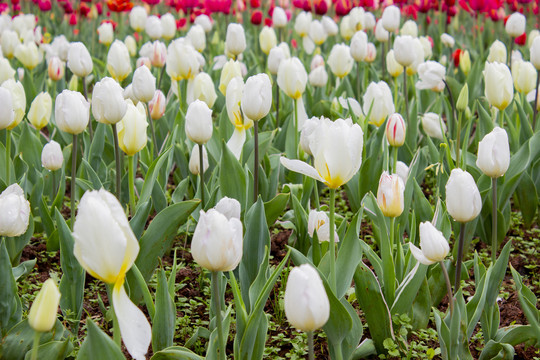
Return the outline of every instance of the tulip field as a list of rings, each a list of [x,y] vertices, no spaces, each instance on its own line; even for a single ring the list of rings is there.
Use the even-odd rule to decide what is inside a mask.
[[[13,0],[0,2],[0,360],[110,359],[195,360],[256,359],[540,359],[540,4],[539,0]]]

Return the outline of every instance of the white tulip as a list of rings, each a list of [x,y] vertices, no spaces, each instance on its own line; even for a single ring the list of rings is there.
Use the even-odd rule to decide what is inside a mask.
[[[0,236],[12,237],[19,236],[25,233],[29,225],[30,207],[30,203],[25,198],[23,189],[17,184],[12,184],[5,189],[0,195],[0,212],[2,215],[0,218]]]
[[[409,244],[412,255],[422,264],[426,265],[430,265],[444,260],[450,250],[448,242],[440,230],[439,230],[430,222],[422,222],[419,227],[420,241],[420,248],[416,247],[413,243]]]
[[[451,172],[450,176],[446,185],[446,205],[448,213],[457,221],[463,223],[471,221],[479,215],[482,207],[482,202],[478,188],[473,178],[469,173],[458,168],[454,168]]]
[[[504,175],[508,169],[510,162],[510,151],[509,147],[508,136],[505,130],[499,127],[497,127],[489,133],[485,135],[478,145],[478,155],[476,164],[481,171],[489,177],[496,178]]]

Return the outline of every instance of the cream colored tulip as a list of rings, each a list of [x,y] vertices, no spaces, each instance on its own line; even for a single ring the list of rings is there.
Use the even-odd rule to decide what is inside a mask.
[[[28,119],[36,129],[40,130],[47,125],[51,116],[52,110],[52,98],[48,92],[40,92],[34,99],[30,107],[28,114]]]
[[[145,147],[147,143],[147,129],[148,124],[146,116],[146,111],[142,103],[138,103],[136,107],[130,99],[127,100],[127,109],[125,114],[121,121],[116,124],[116,129],[118,136],[119,146],[129,157],[134,155]]]

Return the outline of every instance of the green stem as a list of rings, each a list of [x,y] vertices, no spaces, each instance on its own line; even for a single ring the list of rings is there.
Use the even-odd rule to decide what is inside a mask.
[[[386,49],[385,42],[382,42],[381,62],[382,72],[382,74],[381,79],[384,80],[386,76]],[[397,100],[397,98],[393,98],[396,100]]]
[[[297,157],[298,158],[299,156],[298,145],[298,132],[299,128],[298,121],[298,101],[296,98],[294,101],[294,113],[295,133],[295,146]]]
[[[159,74],[159,78],[156,89],[159,90],[160,90],[160,88],[161,82],[165,72],[166,66],[164,65],[161,70]]]
[[[460,284],[461,276],[461,271],[463,255],[464,243],[464,239],[466,227],[466,223],[460,223],[460,230],[458,248],[458,253],[457,257],[456,266],[455,279],[454,292],[457,292],[459,290],[461,283]]]
[[[113,323],[113,339],[116,345],[120,348],[121,348],[121,336],[119,324],[114,307],[113,301],[113,297],[114,285],[112,284],[106,284],[107,292],[110,306],[112,311]]]
[[[411,123],[410,122],[409,119],[408,100],[407,81],[407,69],[408,68],[404,67],[403,78],[403,94],[405,102],[405,108],[407,124]]]
[[[200,182],[201,202],[201,208],[203,211],[205,206],[204,191],[204,171],[203,150],[203,146],[202,144],[198,144],[199,158],[199,170]]]
[[[88,102],[87,90],[86,77],[83,77],[82,79],[83,89],[83,93],[84,97]],[[93,138],[93,135],[92,122],[90,121],[88,125],[90,140],[91,142]]]
[[[10,172],[11,154],[10,156],[11,150],[11,131],[8,129],[6,129],[6,143],[5,156],[6,176],[6,185],[10,185],[11,182],[10,177]]]
[[[495,263],[497,256],[497,250],[498,246],[497,241],[497,178],[492,178],[492,244],[491,255],[492,263]]]
[[[31,355],[31,360],[38,360],[38,351],[41,335],[42,333],[38,331],[35,331],[33,341],[33,343]]]
[[[314,360],[314,348],[313,335],[313,331],[309,331],[307,332],[308,342],[308,348],[309,360]]]
[[[158,145],[156,139],[155,131],[154,129],[153,120],[150,115],[148,106],[145,102],[144,105],[149,122],[151,132],[153,147],[152,145],[153,150],[154,158],[157,158],[158,154]]]
[[[450,312],[453,313],[454,305],[454,301],[451,284],[447,270],[443,261],[440,261],[440,265],[444,276],[447,287],[447,291],[449,299],[449,302]]]
[[[218,333],[218,359],[226,359],[226,350],[224,342],[222,324],[222,320],[220,298],[220,272],[216,271],[212,271],[211,279],[213,290],[213,295],[212,299],[216,315],[216,325]]]
[[[537,74],[536,89],[536,93],[535,100],[533,103],[533,119],[532,128],[533,132],[535,131],[536,119],[538,112],[538,104],[540,97],[539,91],[540,89],[540,71],[538,71]]]
[[[73,229],[75,218],[75,208],[76,186],[76,177],[77,155],[77,134],[73,134],[72,149],[72,156],[71,179],[70,191],[71,211],[71,228]]]
[[[277,83],[277,76],[276,74],[275,81],[275,97],[276,115],[276,129],[279,128],[279,99],[279,87]],[[280,31],[281,33],[281,28]]]
[[[115,156],[116,178],[116,195],[119,201],[121,201],[121,155],[119,147],[119,142],[115,124],[111,124],[113,135],[115,151]]]
[[[335,238],[334,234],[335,222],[334,216],[335,208],[335,189],[331,188],[330,191],[329,207],[330,213],[329,219],[330,225],[329,233],[330,235],[330,286],[332,290],[336,293],[336,287],[337,289],[336,280],[335,261],[336,263],[335,254]]]
[[[511,36],[510,39],[510,48],[508,54],[508,62],[507,64],[510,69],[511,67],[512,51],[513,51],[514,43],[514,37]]]
[[[396,147],[392,147],[393,157],[393,173],[397,174],[397,168],[398,148]]]
[[[458,122],[456,138],[456,167],[459,168],[461,167],[460,156],[460,148],[461,140],[460,142],[461,134],[461,133],[462,113],[461,111],[458,117]]]
[[[395,236],[395,217],[391,217],[393,218],[390,218],[390,249],[392,253],[395,244],[394,240]]]
[[[452,131],[454,131],[454,123],[456,120],[456,115],[455,104],[453,99],[453,95],[450,88],[445,80],[443,80],[444,83],[447,90],[452,109],[452,113],[453,121],[448,121],[448,132],[451,136],[452,135]]]
[[[135,203],[134,182],[135,175],[134,170],[134,156],[128,156],[128,166],[129,196],[130,212],[131,216],[133,216],[135,212]]]
[[[56,173],[55,171],[51,171],[52,183],[52,195],[51,200],[53,203],[56,196]]]

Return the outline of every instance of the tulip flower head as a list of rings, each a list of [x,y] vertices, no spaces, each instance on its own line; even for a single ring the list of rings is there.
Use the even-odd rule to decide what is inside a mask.
[[[507,50],[505,45],[499,40],[495,40],[489,49],[489,53],[486,61],[493,62],[505,63],[507,59]]]
[[[430,222],[424,222],[419,225],[420,241],[420,248],[416,247],[413,243],[409,244],[412,255],[422,264],[426,265],[430,265],[444,260],[450,250],[448,242],[440,230],[439,230]]]
[[[228,24],[225,43],[226,51],[231,54],[234,59],[243,52],[246,48],[246,40],[243,25],[235,23]]]
[[[289,322],[297,329],[308,332],[316,330],[323,326],[327,322],[330,312],[330,304],[322,281],[316,269],[307,263],[300,266],[293,268],[289,274],[284,297],[285,314]]]
[[[210,140],[213,131],[212,116],[212,111],[204,101],[196,100],[189,105],[185,118],[185,128],[186,134],[190,140],[198,144],[204,144]]]
[[[92,113],[96,121],[107,124],[116,124],[123,118],[127,110],[127,104],[124,99],[123,92],[124,91],[118,82],[109,77],[104,77],[94,85],[92,96]]]
[[[295,100],[300,98],[304,92],[308,77],[305,68],[299,59],[295,57],[282,60],[279,66],[277,77],[277,81],[280,88],[288,96]]]
[[[447,129],[445,124],[439,115],[435,113],[430,112],[423,115],[421,119],[422,127],[427,135],[431,137],[436,138],[442,141],[444,139],[444,135]]]
[[[5,189],[0,195],[0,213],[3,214],[0,218],[0,236],[14,237],[19,236],[25,233],[29,225],[30,207],[30,203],[25,198],[22,188],[17,184],[12,184]]]
[[[380,178],[377,194],[377,203],[383,214],[388,217],[395,217],[400,216],[403,211],[404,205],[404,193],[405,187],[401,178],[396,174],[390,175],[388,172],[384,171]]]
[[[327,62],[331,70],[334,75],[341,79],[345,77],[351,71],[354,64],[354,60],[351,54],[349,46],[342,44],[335,44],[332,48]]]
[[[391,91],[386,82],[381,81],[377,83],[373,82],[369,84],[367,89],[363,97],[363,108],[364,114],[369,114],[369,122],[378,127],[383,124],[387,117],[395,112],[395,107],[394,105]]]
[[[508,136],[505,130],[499,127],[497,127],[484,137],[478,144],[478,155],[476,164],[484,174],[490,177],[495,178],[502,176],[505,174],[509,166],[510,160],[510,151],[509,147]]]
[[[164,114],[166,108],[167,102],[166,98],[162,91],[160,90],[156,90],[156,91],[153,98],[152,99],[148,104],[150,116],[153,120],[157,120],[161,118]]]
[[[535,68],[531,62],[521,61],[523,60],[517,60],[512,65],[512,74],[514,86],[517,91],[525,95],[536,89],[536,84],[537,72]]]
[[[138,100],[145,103],[151,100],[155,94],[156,88],[156,78],[152,74],[148,67],[143,66],[137,68],[133,74],[132,85],[132,89],[135,96]]]
[[[405,141],[406,129],[406,125],[404,120],[402,116],[398,113],[394,113],[388,117],[386,128],[386,137],[388,141],[391,146],[398,147],[403,145]]]
[[[72,134],[78,134],[84,131],[88,125],[90,105],[81,93],[69,90],[64,90],[56,97],[55,108],[55,118],[58,128],[63,131]]]
[[[52,140],[44,146],[42,152],[41,156],[42,166],[47,169],[51,171],[57,170],[61,168],[64,160],[62,151],[60,145],[56,141]]]
[[[200,171],[200,158],[199,149],[197,144],[195,144],[192,149],[189,161],[188,168],[189,166],[189,171],[194,175],[199,175]],[[205,173],[209,166],[208,160],[208,156],[207,151],[205,146],[203,145],[202,151],[203,153],[203,173],[204,171]]]
[[[10,123],[5,127],[9,130],[15,128],[22,120],[24,116],[26,107],[26,96],[24,88],[20,81],[16,81],[12,79],[8,79],[2,83],[1,87],[9,91],[11,98],[11,103],[12,107],[7,107],[8,118],[9,118],[10,110],[12,109],[14,117]],[[7,95],[4,95],[6,103],[10,103],[9,102]]]
[[[245,84],[241,102],[242,112],[249,118],[255,121],[258,121],[267,115],[272,104],[272,88],[270,80],[267,74],[263,73],[249,77]]]
[[[507,20],[505,25],[505,29],[508,34],[512,37],[517,37],[521,35],[525,32],[526,28],[526,19],[524,15],[518,12],[514,12],[516,13],[511,14]]]
[[[143,104],[141,103],[134,105],[130,99],[126,100],[127,108],[125,115],[120,122],[116,123],[116,129],[118,136],[119,146],[129,157],[134,155],[145,147],[147,142],[147,134],[146,129],[148,125],[146,117],[146,111]]]
[[[132,70],[130,59],[129,52],[126,46],[123,42],[119,40],[115,40],[110,47],[107,57],[107,69],[111,76],[113,78],[119,82],[123,81],[131,72]]]
[[[241,205],[239,201],[233,198],[224,197],[216,204],[217,205],[213,208],[225,216],[227,219],[236,218],[240,220],[241,210]]]
[[[40,92],[36,97],[31,104],[30,109],[27,116],[29,120],[35,128],[39,130],[48,124],[52,111],[52,98],[48,92]]]
[[[416,87],[421,90],[428,89],[437,92],[443,91],[445,86],[444,82],[446,73],[446,68],[438,62],[432,61],[428,61],[419,65],[418,68],[419,81],[416,83]]]
[[[493,63],[486,63],[485,68],[483,73],[485,85],[485,95],[491,105],[500,110],[504,110],[509,105],[512,100],[514,91],[512,77],[510,70],[506,64],[495,62]]]
[[[533,41],[530,48],[530,60],[537,70],[540,71],[540,36],[537,36]]]
[[[98,191],[87,191],[80,200],[74,226],[73,236],[74,242],[74,255],[85,270],[94,277],[114,286],[112,293],[112,301],[119,324],[123,341],[132,357],[136,359],[144,359],[151,339],[151,328],[145,316],[129,298],[124,288],[124,282],[125,276],[134,263],[139,252],[139,244],[130,226],[120,202],[110,193],[102,189]]]
[[[482,206],[482,202],[478,188],[473,178],[469,173],[458,168],[454,168],[451,172],[450,176],[446,185],[446,204],[448,213],[457,221],[463,223],[468,222],[477,217],[481,210]]]
[[[319,243],[320,242],[326,242],[330,241],[329,226],[329,218],[327,214],[323,211],[310,210],[308,220],[308,233],[312,238],[316,230]],[[339,238],[337,232],[335,232],[334,235],[335,242],[339,242]]]
[[[64,63],[62,61],[59,57],[55,56],[51,58],[50,58],[48,62],[48,74],[50,79],[54,81],[58,81],[64,77],[65,69]]]
[[[242,257],[243,241],[243,233],[242,224],[238,218],[234,217],[229,218],[215,209],[211,209],[206,212],[201,210],[199,220],[194,233],[192,241],[191,250],[194,260],[201,266],[210,271],[230,271],[235,269],[238,265]]]
[[[81,42],[75,42],[70,44],[67,57],[67,65],[71,72],[79,77],[86,77],[91,73],[93,68],[93,64],[92,59],[89,52],[85,45]]]
[[[281,163],[288,169],[308,176],[324,183],[331,189],[335,189],[349,181],[356,173],[359,169],[361,164],[361,157],[363,146],[363,131],[357,123],[353,125],[350,119],[345,120],[341,119],[334,121],[327,119],[321,119],[317,127],[309,137],[308,141],[310,150],[314,157],[314,167],[300,160],[291,160],[281,156]]]
[[[35,299],[30,309],[28,317],[28,322],[31,328],[38,332],[47,332],[53,329],[56,322],[58,308],[61,295],[54,280],[50,278],[44,282],[42,287]]]

